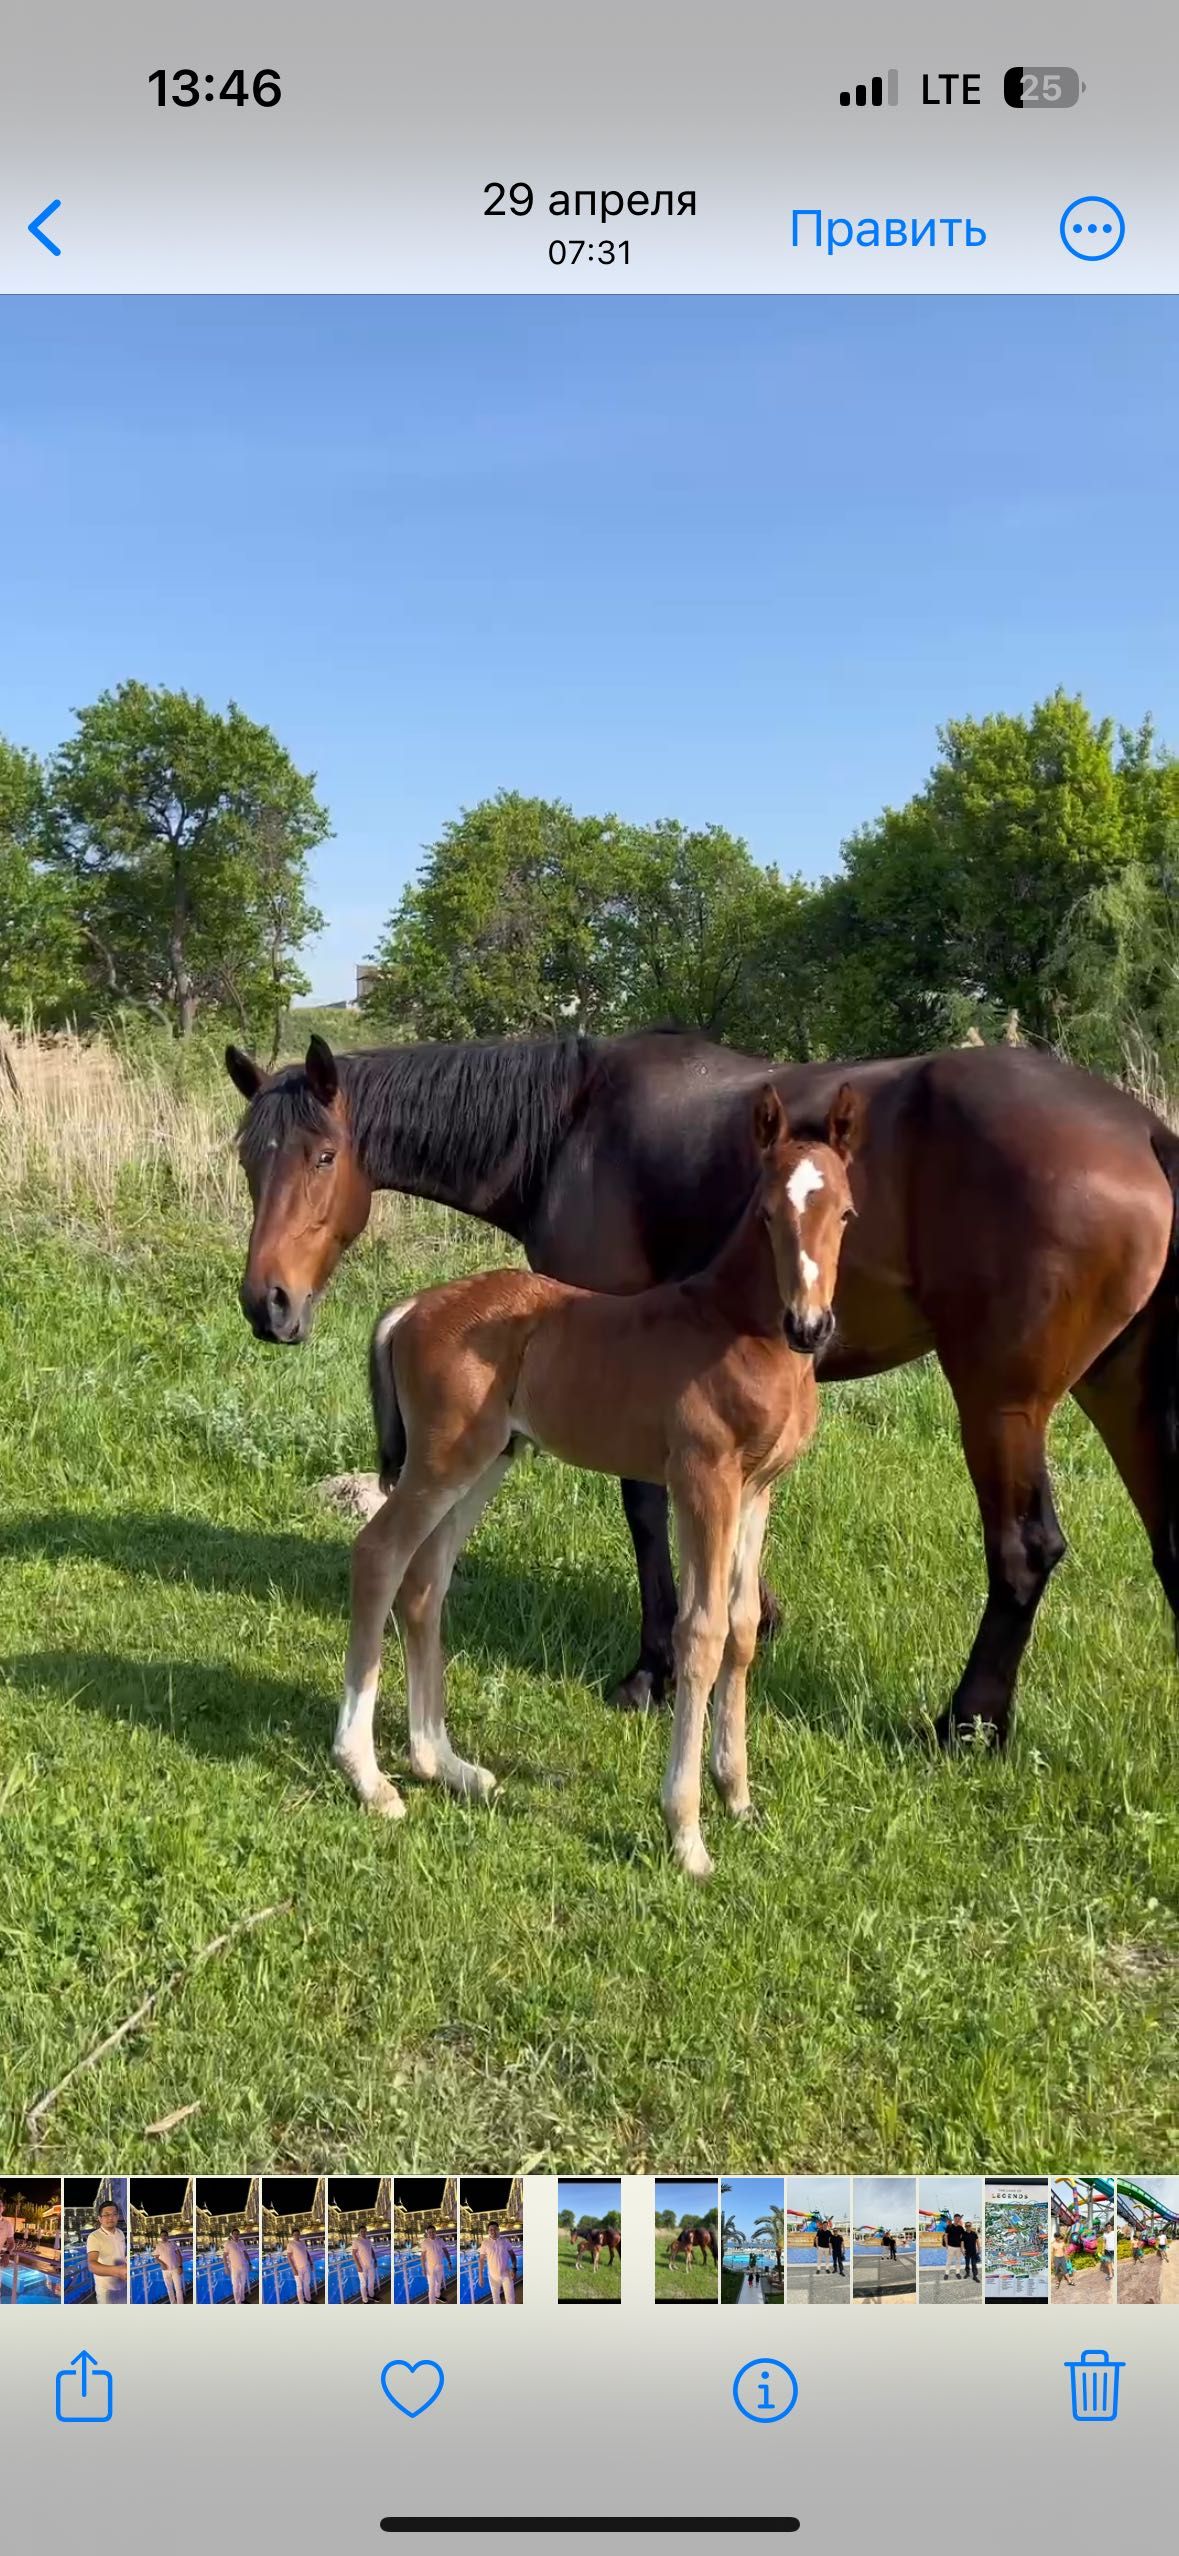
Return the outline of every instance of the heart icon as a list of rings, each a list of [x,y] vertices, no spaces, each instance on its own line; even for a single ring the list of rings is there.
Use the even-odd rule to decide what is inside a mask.
[[[412,2363],[404,2360],[391,2360],[382,2368],[380,2380],[382,2390],[395,2408],[412,2419],[424,2412],[436,2401],[444,2386],[444,2373],[438,2362],[428,2359]]]

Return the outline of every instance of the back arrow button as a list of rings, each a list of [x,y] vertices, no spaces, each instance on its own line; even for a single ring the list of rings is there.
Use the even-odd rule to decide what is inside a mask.
[[[59,245],[49,237],[42,227],[61,207],[62,199],[53,199],[34,219],[28,226],[29,231],[42,247],[56,258],[62,253]]]

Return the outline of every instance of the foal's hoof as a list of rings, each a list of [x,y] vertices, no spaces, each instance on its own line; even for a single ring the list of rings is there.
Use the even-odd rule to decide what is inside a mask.
[[[365,1807],[371,1812],[388,1820],[400,1820],[406,1816],[406,1805],[395,1785],[383,1777],[378,1790],[366,1799]]]
[[[675,1863],[690,1878],[698,1882],[706,1881],[713,1875],[714,1867],[698,1831],[673,1839],[672,1848]]]
[[[658,1712],[666,1701],[671,1673],[639,1663],[615,1688],[609,1698],[610,1705],[615,1710],[638,1713]]]

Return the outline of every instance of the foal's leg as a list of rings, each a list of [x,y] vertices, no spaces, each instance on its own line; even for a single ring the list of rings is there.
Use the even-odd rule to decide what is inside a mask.
[[[700,1830],[701,1762],[706,1708],[723,1659],[728,1628],[729,1588],[740,1510],[740,1481],[717,1468],[709,1472],[700,1467],[691,1480],[673,1488],[680,1556],[682,1596],[674,1637],[677,1671],[674,1730],[663,1790],[663,1810],[676,1862],[695,1879],[706,1879],[713,1870]]]
[[[350,1636],[345,1669],[345,1691],[331,1754],[365,1804],[387,1818],[402,1818],[405,1806],[400,1794],[378,1765],[372,1737],[385,1622],[402,1576],[417,1550],[471,1485],[464,1477],[444,1487],[436,1482],[416,1485],[407,1471],[356,1539],[352,1552],[352,1607]]]
[[[747,1673],[757,1645],[761,1607],[759,1568],[771,1493],[767,1490],[749,1495],[742,1506],[731,1570],[728,1633],[713,1703],[711,1769],[716,1788],[733,1818],[748,1819],[752,1808],[748,1782],[746,1742],[746,1695]]]
[[[625,1516],[632,1540],[639,1583],[641,1618],[639,1659],[614,1690],[609,1700],[616,1709],[647,1711],[663,1704],[674,1679],[673,1633],[678,1601],[669,1543],[667,1495],[663,1487],[624,1479],[620,1485]],[[760,1591],[759,1639],[771,1639],[781,1619],[780,1603],[763,1581]]]
[[[410,1763],[414,1775],[425,1781],[435,1780],[459,1795],[488,1800],[496,1789],[496,1778],[488,1769],[462,1760],[452,1748],[445,1725],[444,1658],[441,1641],[441,1613],[457,1556],[511,1463],[511,1449],[499,1456],[419,1547],[403,1577],[394,1605],[406,1667]]]

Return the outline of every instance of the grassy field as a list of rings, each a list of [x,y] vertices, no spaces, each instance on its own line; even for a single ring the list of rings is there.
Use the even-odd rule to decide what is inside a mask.
[[[622,2292],[622,2263],[619,2255],[612,2264],[607,2253],[603,2251],[595,2273],[589,2255],[580,2256],[575,2253],[566,2231],[561,2229],[558,2238],[557,2277],[557,2295],[560,2302],[600,2303],[620,2301]]]
[[[225,1145],[233,1107],[129,1094],[114,1075],[87,1142],[86,1102],[32,1094],[0,1116],[3,1282],[0,1288],[0,1799],[1,2167],[29,2159],[28,2109],[150,1996],[151,2013],[41,2116],[43,2163],[127,2167],[670,2170],[1055,2168],[1063,2155],[1144,2171],[1175,2152],[1178,1951],[1176,1673],[1142,1538],[1098,1440],[1070,1409],[1054,1435],[1057,1496],[1072,1549],[1043,1606],[1010,1758],[940,1761],[927,1736],[973,1636],[981,1585],[977,1525],[946,1392],[927,1368],[829,1394],[818,1445],[776,1501],[769,1557],[786,1622],[754,1678],[751,1758],[762,1825],[742,1834],[707,1812],[716,1881],[694,1891],[667,1865],[658,1808],[665,1725],[608,1712],[602,1690],[633,1654],[637,1609],[616,1487],[526,1461],[514,1470],[461,1567],[450,1609],[451,1732],[503,1778],[490,1813],[414,1787],[399,1827],[365,1819],[327,1762],[345,1638],[349,1530],[316,1499],[319,1478],[372,1460],[364,1374],[368,1327],[382,1303],[495,1249],[476,1226],[394,1202],[344,1267],[304,1352],[261,1349],[237,1311],[246,1204]],[[401,1669],[392,1648],[382,1720],[385,1763],[402,1771]],[[200,1958],[242,1919],[279,1911]],[[196,2106],[171,2136],[149,2125]]]
[[[701,2261],[698,2253],[694,2253],[690,2263],[679,2257],[671,2263],[666,2260],[670,2231],[657,2229],[655,2233],[654,2277],[654,2295],[656,2302],[718,2303],[718,2276],[716,2262],[710,2258]]]

